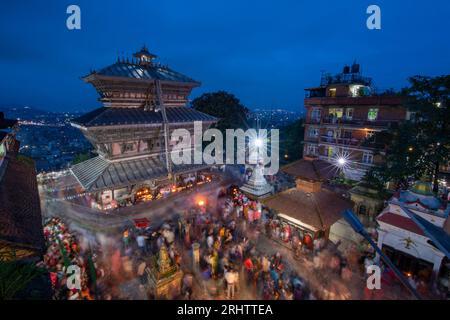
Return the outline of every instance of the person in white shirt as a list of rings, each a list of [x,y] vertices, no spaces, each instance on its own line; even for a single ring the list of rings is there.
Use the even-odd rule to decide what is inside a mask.
[[[146,241],[147,237],[146,238],[143,234],[139,234],[136,238],[137,244],[142,253],[146,253],[147,251],[147,245]]]
[[[214,243],[213,235],[209,235],[207,238],[207,245],[209,249],[211,249]]]
[[[227,298],[230,299],[234,298],[235,290],[235,286],[236,278],[235,273],[233,270],[230,270],[226,271],[224,276],[227,284]]]

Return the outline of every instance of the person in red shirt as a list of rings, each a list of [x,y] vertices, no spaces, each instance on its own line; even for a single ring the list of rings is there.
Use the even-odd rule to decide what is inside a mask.
[[[244,262],[244,265],[247,271],[250,271],[248,272],[252,271],[254,266],[253,267],[253,263],[251,259],[250,258],[249,256]]]

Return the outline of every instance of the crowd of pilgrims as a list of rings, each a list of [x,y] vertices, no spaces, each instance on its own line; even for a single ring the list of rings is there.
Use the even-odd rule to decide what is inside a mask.
[[[158,254],[162,246],[166,246],[172,264],[176,264],[184,273],[180,294],[175,298],[188,299],[199,299],[215,297],[247,299],[282,300],[323,298],[310,288],[308,284],[287,262],[280,252],[274,251],[268,252],[271,248],[257,248],[258,239],[261,232],[277,233],[282,231],[273,226],[273,220],[268,218],[258,202],[249,199],[238,190],[234,189],[225,195],[218,196],[217,206],[195,205],[172,219],[166,220],[157,230],[151,226],[144,228],[128,227],[120,234],[121,240],[117,245],[117,250],[112,252],[110,260],[98,258],[106,248],[96,245],[80,245],[75,234],[58,218],[49,219],[45,224],[44,231],[48,249],[41,264],[49,271],[56,299],[119,299],[128,297],[114,293],[120,284],[111,276],[114,272],[114,260],[119,261],[121,270],[127,269],[129,276],[138,279],[140,289],[144,292],[147,281],[146,270],[151,257]],[[66,284],[68,276],[65,269],[69,265],[77,265],[81,272],[81,289],[68,289]],[[193,248],[199,247],[199,263],[193,263]],[[320,250],[321,242],[311,247],[316,251]],[[305,247],[299,239],[296,248]],[[206,284],[214,284],[206,290]]]
[[[95,255],[91,255],[89,251],[83,250],[80,245],[75,234],[70,231],[66,225],[60,218],[54,217],[47,220],[44,224],[44,234],[47,249],[42,261],[37,265],[44,268],[48,271],[54,295],[52,299],[63,300],[92,300],[95,298],[91,291],[96,277],[95,272]],[[79,285],[72,286],[68,284],[70,277],[75,271],[68,269],[69,266],[76,266],[80,269]],[[75,287],[72,289],[68,288]]]
[[[289,267],[279,252],[269,254],[256,249],[256,240],[264,225],[261,206],[258,202],[250,200],[237,190],[233,190],[231,195],[220,198],[216,208],[199,205],[184,211],[177,219],[166,221],[158,230],[140,230],[126,229],[122,237],[124,252],[127,256],[137,250],[143,257],[158,254],[162,245],[166,246],[173,264],[177,264],[185,273],[179,298],[190,299],[221,297],[230,299],[235,298],[283,299],[287,300],[298,299],[315,299],[305,280]],[[137,273],[144,285],[146,280],[145,271],[145,260],[140,260]],[[195,245],[199,247],[199,260],[196,264],[192,262],[192,249]],[[206,297],[203,289],[208,284],[214,284],[208,287]],[[195,287],[194,283],[202,283]]]

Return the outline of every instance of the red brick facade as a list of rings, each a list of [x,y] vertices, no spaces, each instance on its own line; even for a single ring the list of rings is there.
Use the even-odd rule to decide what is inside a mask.
[[[306,111],[305,128],[304,156],[308,157],[312,156],[335,164],[337,157],[344,155],[349,160],[346,174],[350,179],[359,180],[370,167],[381,164],[384,160],[383,146],[375,143],[370,143],[367,139],[372,133],[385,130],[408,118],[407,110],[402,104],[402,97],[385,95],[381,96],[374,95],[368,86],[357,83],[335,83],[316,88],[307,89],[308,96],[304,101]],[[360,93],[362,89],[367,89],[367,93]],[[374,152],[380,148],[382,152]]]

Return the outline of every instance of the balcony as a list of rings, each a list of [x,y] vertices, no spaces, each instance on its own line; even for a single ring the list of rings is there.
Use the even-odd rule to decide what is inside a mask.
[[[395,96],[376,96],[378,95],[356,97],[348,96],[328,97],[323,94],[322,96],[307,94],[304,101],[304,105],[313,105],[318,106],[323,105],[346,106],[350,106],[365,105],[369,106],[390,105],[401,105],[402,101],[401,97]]]
[[[362,141],[358,139],[352,138],[338,138],[330,137],[325,135],[321,135],[323,136],[320,136],[320,142],[336,145],[353,146],[358,146],[360,145]]]
[[[354,149],[367,150],[381,149],[384,148],[384,145],[375,143],[369,143],[366,139],[346,138],[338,138],[326,136],[327,135],[321,135],[319,141],[324,144],[336,146],[341,146],[350,148]]]
[[[321,124],[329,126],[340,126],[352,128],[365,128],[382,129],[386,129],[392,127],[398,123],[394,121],[382,120],[371,121],[367,120],[349,119],[343,118],[325,118],[321,120]]]
[[[309,118],[308,120],[307,118],[306,124],[320,124],[322,123],[322,119],[320,118]]]

